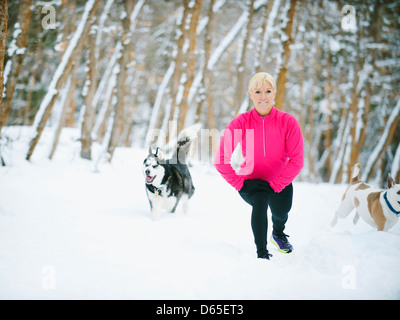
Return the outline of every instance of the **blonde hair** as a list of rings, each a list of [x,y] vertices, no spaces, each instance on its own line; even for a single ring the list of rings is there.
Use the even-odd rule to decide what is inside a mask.
[[[250,92],[261,87],[262,83],[268,82],[272,87],[275,92],[276,90],[276,83],[274,78],[269,73],[265,72],[259,72],[252,77],[249,83],[249,86],[248,91]]]

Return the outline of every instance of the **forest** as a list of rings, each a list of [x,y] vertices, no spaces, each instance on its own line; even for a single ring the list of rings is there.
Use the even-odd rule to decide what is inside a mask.
[[[337,1],[325,0],[63,0],[42,1],[21,0],[0,0],[0,7],[0,102],[0,156],[2,165],[7,167],[7,151],[12,143],[7,130],[13,126],[30,126],[32,134],[25,156],[29,161],[45,129],[53,132],[54,137],[48,157],[53,158],[63,128],[76,128],[80,133],[80,157],[93,161],[92,147],[96,142],[104,147],[103,159],[111,162],[116,147],[144,147],[164,144],[183,128],[200,122],[202,126],[199,143],[202,162],[212,163],[213,154],[225,127],[237,114],[248,111],[251,107],[247,92],[248,81],[255,72],[266,71],[273,75],[277,82],[276,108],[295,115],[301,126],[305,143],[305,166],[299,177],[300,181],[339,183],[347,183],[353,163],[360,162],[362,166],[362,178],[382,185],[389,171],[398,183],[400,179],[400,2],[396,0]]]

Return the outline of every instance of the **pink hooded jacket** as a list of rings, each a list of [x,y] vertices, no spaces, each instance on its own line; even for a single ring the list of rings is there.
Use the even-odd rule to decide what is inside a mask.
[[[282,111],[278,110],[273,107],[269,115],[264,117],[259,115],[255,108],[248,112],[239,115],[231,121],[225,130],[214,160],[215,167],[225,180],[237,190],[241,189],[245,180],[252,179],[262,179],[269,182],[272,189],[276,192],[282,191],[285,187],[291,183],[300,172],[303,166],[304,149],[303,138],[300,127],[295,117]],[[231,163],[232,153],[235,149],[240,142],[244,160],[237,173],[233,170]]]

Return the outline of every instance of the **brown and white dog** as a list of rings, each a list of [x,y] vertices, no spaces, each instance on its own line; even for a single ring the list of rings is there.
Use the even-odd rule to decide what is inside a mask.
[[[353,168],[352,177],[349,186],[344,194],[340,205],[335,215],[331,225],[335,226],[339,218],[345,218],[351,213],[353,209],[356,209],[356,213],[353,221],[356,225],[360,216],[370,225],[377,228],[378,231],[386,231],[395,225],[400,215],[400,184],[396,184],[390,175],[388,177],[388,191],[383,191],[375,188],[365,183],[360,181],[360,165],[358,162]]]

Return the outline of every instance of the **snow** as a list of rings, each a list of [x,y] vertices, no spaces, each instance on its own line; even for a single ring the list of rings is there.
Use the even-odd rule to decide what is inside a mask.
[[[141,168],[147,150],[131,148],[117,148],[112,163],[99,163],[97,173],[92,162],[79,158],[79,130],[64,128],[57,151],[52,162],[45,157],[53,135],[51,128],[46,128],[30,163],[23,159],[29,139],[27,127],[5,127],[3,133],[13,139],[12,149],[8,148],[11,166],[0,168],[0,299],[400,299],[400,278],[398,271],[400,260],[400,223],[388,232],[378,232],[361,220],[353,227],[352,217],[340,221],[334,229],[329,225],[346,185],[294,183],[295,197],[286,230],[295,249],[291,254],[281,254],[270,244],[269,248],[274,257],[269,261],[256,259],[250,223],[250,208],[240,197],[216,172],[210,164],[194,162],[191,170],[196,191],[190,203],[190,211],[185,215],[180,207],[175,214],[166,214],[158,221],[151,220]],[[93,153],[101,153],[101,146],[95,143]]]
[[[133,34],[136,27],[137,22],[136,21],[137,18],[139,13],[143,6],[145,2],[145,0],[140,0],[135,6],[130,17],[130,33]]]
[[[339,52],[337,51],[341,50],[341,46],[339,42],[332,38],[329,38],[329,46],[330,50],[334,53]]]

